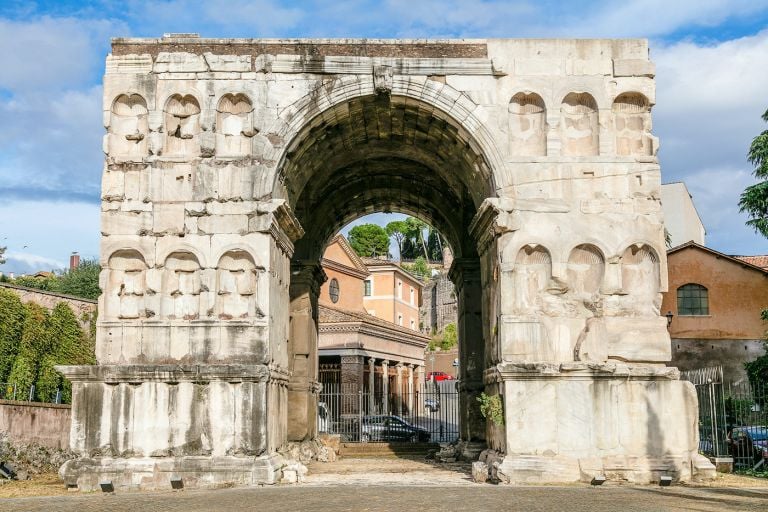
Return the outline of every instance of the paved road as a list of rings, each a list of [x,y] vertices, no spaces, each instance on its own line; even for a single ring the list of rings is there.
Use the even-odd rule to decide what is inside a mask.
[[[0,500],[0,509],[4,512],[26,511],[75,512],[107,511],[115,512],[174,511],[184,512],[235,511],[282,511],[289,510],[313,512],[342,511],[448,511],[461,510],[502,512],[519,510],[529,512],[548,511],[589,512],[682,511],[767,511],[768,507],[768,489],[731,489],[670,487],[665,489],[657,487],[520,487],[480,485],[458,487],[424,486],[373,486],[361,487],[342,485],[323,487],[288,486],[208,491],[186,491],[113,495],[101,494]]]

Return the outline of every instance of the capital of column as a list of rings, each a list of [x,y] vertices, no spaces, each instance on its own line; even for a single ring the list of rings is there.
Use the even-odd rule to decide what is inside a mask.
[[[368,360],[368,364],[371,366],[375,366],[375,359],[373,358],[369,358]]]
[[[505,233],[515,231],[519,228],[513,214],[513,206],[510,199],[502,198],[486,198],[481,205],[471,222],[469,227],[469,231],[471,235],[477,243],[478,249],[478,253],[482,255],[496,238]]]
[[[295,290],[298,288],[308,288],[314,296],[318,296],[322,285],[327,279],[327,275],[323,269],[322,265],[315,261],[291,261],[291,276],[290,287]]]
[[[453,262],[449,270],[448,277],[459,290],[464,282],[473,281],[479,282],[481,279],[481,271],[479,258],[456,258]]]
[[[285,200],[278,199],[257,203],[255,214],[249,215],[249,230],[253,232],[269,233],[283,252],[289,257],[293,256],[294,247],[293,243],[304,235],[304,231],[298,220]]]

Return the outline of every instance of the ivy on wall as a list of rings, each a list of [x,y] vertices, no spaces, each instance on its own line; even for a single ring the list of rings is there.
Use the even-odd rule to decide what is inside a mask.
[[[60,302],[50,312],[36,303],[22,304],[17,295],[9,291],[0,289],[0,381],[15,384],[17,389],[25,393],[35,384],[35,400],[53,402],[59,389],[62,393],[62,402],[67,403],[71,402],[71,384],[54,369],[55,365],[80,365],[95,364],[93,331],[83,332],[76,316],[68,304]],[[91,326],[95,325],[95,313],[90,321]]]

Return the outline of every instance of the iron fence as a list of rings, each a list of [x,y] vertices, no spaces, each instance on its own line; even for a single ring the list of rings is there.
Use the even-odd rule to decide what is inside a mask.
[[[699,452],[711,457],[732,457],[735,469],[768,469],[768,385],[752,385],[748,382],[728,383],[723,382],[722,367],[712,367],[682,372],[682,377],[695,385],[699,403]]]
[[[319,396],[318,411],[318,431],[339,434],[343,442],[453,442],[459,437],[458,395],[455,381],[427,382],[411,392],[401,393],[384,393],[360,388],[355,384],[325,384]]]
[[[4,400],[25,401],[30,402],[53,403],[60,404],[62,401],[62,394],[61,390],[57,390],[51,400],[40,400],[40,398],[36,392],[36,386],[32,385],[28,387],[21,387],[14,383],[0,383],[0,399]]]

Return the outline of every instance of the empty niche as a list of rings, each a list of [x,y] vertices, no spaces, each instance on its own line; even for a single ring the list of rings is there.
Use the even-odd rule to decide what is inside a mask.
[[[529,245],[520,249],[517,255],[515,265],[515,301],[517,309],[522,312],[529,311],[535,307],[537,298],[540,292],[545,289],[551,277],[552,267],[550,254],[542,245]]]
[[[258,309],[256,302],[257,298],[257,268],[251,256],[246,251],[229,251],[222,256],[217,267],[217,282],[216,311],[219,319],[233,319],[246,318],[253,315]]]
[[[111,109],[109,132],[109,155],[140,160],[147,154],[148,112],[146,101],[139,94],[123,94],[116,98]]]
[[[593,97],[587,93],[570,93],[564,98],[561,108],[561,128],[562,154],[566,156],[590,156],[599,154],[599,147],[598,140],[599,134],[597,105]]]
[[[567,271],[569,288],[577,293],[595,294],[599,291],[602,281],[605,269],[605,261],[603,255],[597,247],[589,244],[585,244],[575,247],[570,253],[567,266]]]
[[[199,317],[200,295],[201,291],[200,266],[198,260],[192,253],[180,251],[171,254],[166,258],[163,279],[163,304],[165,317],[169,319],[195,319]]]
[[[172,96],[168,101],[165,107],[164,113],[165,133],[166,131],[164,154],[169,155],[182,155],[197,156],[200,151],[199,137],[200,131],[200,107],[196,99],[190,95],[177,95]]]
[[[545,105],[541,97],[534,93],[521,93],[513,96],[509,106],[509,119],[510,151],[511,155],[528,156],[546,156],[547,129]]]
[[[108,302],[106,306],[107,310],[105,316],[109,318],[130,319],[137,319],[145,316],[144,296],[147,291],[146,286],[146,274],[147,266],[142,255],[137,250],[119,250],[111,255],[108,262],[109,274],[106,293]]]
[[[660,274],[659,263],[659,259],[654,250],[647,245],[643,244],[636,244],[627,248],[624,252],[621,259],[622,267],[622,287],[625,293],[630,295],[652,299],[659,293]]]
[[[226,94],[221,99],[217,108],[216,131],[216,154],[224,156],[234,156],[247,155],[251,153],[251,139],[256,133],[253,127],[253,107],[249,99],[243,94]]]
[[[618,96],[612,106],[616,136],[616,153],[623,156],[634,155],[651,155],[653,151],[651,139],[649,135],[651,122],[650,117],[650,105],[646,97],[639,93],[623,93]]]

